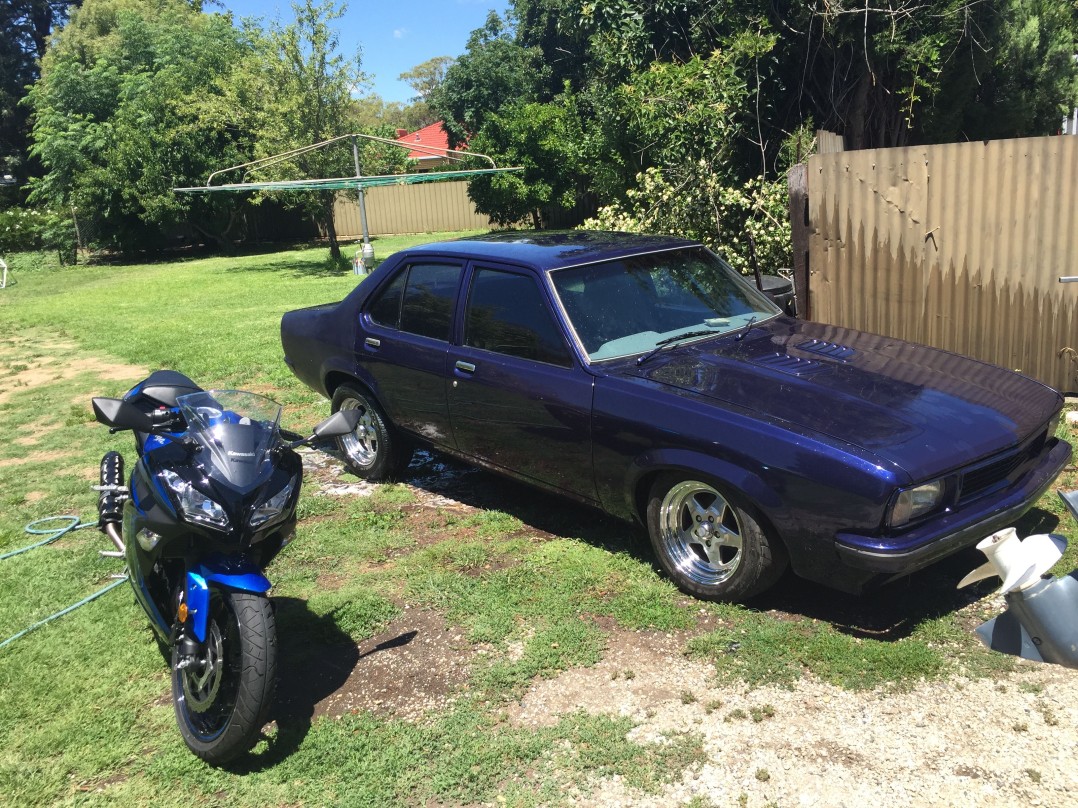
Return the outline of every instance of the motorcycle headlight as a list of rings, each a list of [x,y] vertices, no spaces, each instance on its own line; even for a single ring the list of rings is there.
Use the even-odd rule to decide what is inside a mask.
[[[254,511],[249,519],[249,527],[257,527],[273,520],[281,516],[295,487],[296,477],[294,476],[279,492],[258,506]]]
[[[229,522],[227,515],[220,504],[198,491],[187,481],[174,472],[167,470],[161,470],[160,476],[175,496],[175,500],[184,516],[194,522],[220,528],[228,528]]]
[[[901,527],[927,514],[937,507],[942,500],[945,488],[943,479],[927,483],[900,491],[892,507],[889,523],[891,527]]]

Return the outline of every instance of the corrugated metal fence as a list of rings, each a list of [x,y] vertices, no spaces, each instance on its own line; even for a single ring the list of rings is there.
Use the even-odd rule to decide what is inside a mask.
[[[372,235],[437,232],[483,229],[490,227],[489,217],[475,213],[474,204],[467,198],[467,181],[450,181],[424,184],[376,187],[365,191],[365,202],[369,230]],[[334,219],[338,236],[342,238],[359,237],[363,235],[355,193],[339,195],[335,204]]]
[[[928,344],[1013,368],[1066,391],[1078,390],[1078,356],[1066,349],[1078,349],[1078,283],[1061,284],[1058,277],[1078,275],[1078,137],[1052,137],[817,154],[810,158],[803,176],[791,173],[792,214],[796,225],[802,217],[807,249],[795,242],[795,258],[807,276],[809,316],[813,319]],[[806,211],[797,210],[801,193],[807,193]]]

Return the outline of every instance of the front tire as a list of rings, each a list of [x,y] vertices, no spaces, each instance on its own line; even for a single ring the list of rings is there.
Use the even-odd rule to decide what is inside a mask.
[[[667,474],[659,477],[651,487],[647,509],[647,526],[653,549],[662,568],[682,591],[700,599],[739,602],[762,592],[778,580],[788,563],[786,552],[779,541],[768,536],[750,507],[742,503],[739,497],[704,479],[678,474]]]
[[[180,659],[178,647],[174,647],[172,655],[172,693],[177,722],[185,743],[195,755],[211,765],[220,766],[249,750],[257,740],[267,717],[276,680],[276,659],[277,645],[274,616],[268,598],[254,594],[213,589],[211,595],[206,640],[196,661],[182,669],[176,669]]]
[[[370,394],[348,384],[343,384],[334,392],[331,409],[334,413],[340,410],[352,409],[361,410],[362,416],[361,421],[354,431],[337,439],[338,446],[343,455],[350,470],[358,477],[373,482],[395,480],[407,467],[412,455],[412,447],[405,442],[393,428],[377,403]]]

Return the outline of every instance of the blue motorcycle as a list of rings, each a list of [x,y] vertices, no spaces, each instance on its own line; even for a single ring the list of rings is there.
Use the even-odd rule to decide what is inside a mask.
[[[317,425],[310,437],[286,443],[279,429],[281,406],[264,396],[244,391],[203,390],[181,372],[158,370],[119,399],[93,398],[95,418],[115,431],[134,431],[138,459],[125,486],[123,457],[112,451],[100,463],[99,527],[118,548],[112,555],[124,557],[136,598],[147,614],[158,640],[171,659],[171,689],[179,729],[190,751],[212,765],[222,765],[251,748],[259,736],[270,707],[276,676],[276,639],[274,613],[267,594],[271,584],[262,572],[294,536],[303,465],[294,448],[315,439],[347,435],[358,426],[359,411],[341,411]]]

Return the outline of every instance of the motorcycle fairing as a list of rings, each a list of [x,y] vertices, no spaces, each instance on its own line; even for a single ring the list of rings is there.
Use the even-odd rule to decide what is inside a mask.
[[[208,622],[210,593],[209,584],[214,583],[231,589],[265,595],[272,585],[255,564],[245,559],[226,558],[220,557],[206,559],[187,572],[185,601],[192,616],[191,627],[195,637],[200,643],[205,641]]]

